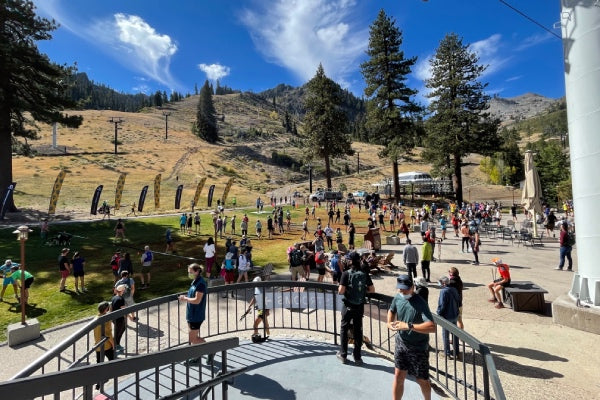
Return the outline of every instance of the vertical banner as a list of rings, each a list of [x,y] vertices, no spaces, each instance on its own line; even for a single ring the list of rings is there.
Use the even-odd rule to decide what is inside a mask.
[[[235,178],[231,177],[225,187],[221,201],[222,206],[225,207],[225,203],[229,193],[231,187]]]
[[[183,185],[179,185],[177,188],[175,198],[175,209],[179,209],[180,207],[181,198],[183,189]]]
[[[209,187],[209,189],[207,202],[207,206],[210,207],[211,207],[214,193],[215,186],[214,184]]]
[[[155,178],[154,183],[154,197],[155,209],[161,208],[160,207],[160,190],[161,178],[161,174],[157,174]]]
[[[194,201],[194,206],[196,206],[198,204],[200,196],[202,190],[204,185],[207,178],[205,177],[203,177],[198,184],[196,190],[193,201]]]
[[[91,209],[90,213],[93,215],[97,215],[97,212],[99,200],[103,189],[103,185],[99,185],[96,189],[94,193],[91,205]]]
[[[66,175],[66,171],[62,168],[55,181],[52,192],[48,212],[48,214],[51,215],[55,214],[57,202],[64,179]]]
[[[138,212],[142,212],[143,210],[143,208],[148,189],[148,185],[145,185],[142,189],[142,190],[139,197],[138,206]]]
[[[8,186],[2,198],[2,201],[0,209],[0,219],[4,219],[4,217],[11,203],[9,200],[10,200],[13,194],[16,184],[14,181],[12,184]]]
[[[115,195],[114,209],[119,211],[122,197],[122,194],[124,186],[126,174],[125,173],[121,173],[118,179]]]

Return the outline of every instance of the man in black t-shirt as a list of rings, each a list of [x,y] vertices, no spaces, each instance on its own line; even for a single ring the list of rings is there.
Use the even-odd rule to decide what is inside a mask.
[[[360,257],[356,252],[352,258],[352,265],[351,270],[343,272],[340,281],[337,293],[344,296],[344,306],[342,309],[341,334],[340,335],[341,347],[340,351],[336,354],[337,358],[343,363],[347,363],[348,343],[348,329],[351,324],[353,328],[354,345],[353,354],[355,365],[362,366],[361,350],[363,339],[362,322],[364,311],[365,293],[373,293],[375,289],[370,276],[361,269]]]

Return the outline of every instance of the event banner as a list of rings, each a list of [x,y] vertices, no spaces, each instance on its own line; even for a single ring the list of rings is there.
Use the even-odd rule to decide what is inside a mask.
[[[8,186],[2,198],[2,201],[0,209],[0,219],[4,219],[6,213],[11,203],[10,199],[13,194],[16,184],[14,181],[12,184]]]
[[[125,173],[121,173],[118,179],[117,185],[116,187],[115,198],[114,209],[119,211],[121,202],[122,196],[126,175]]]
[[[265,294],[265,309],[283,308],[290,309],[313,309],[334,310],[334,304],[337,311],[341,311],[343,306],[342,296],[324,292],[322,293],[309,292],[287,291],[268,290]],[[259,309],[263,309],[263,298],[261,294],[256,297],[256,304]]]
[[[196,190],[193,201],[194,202],[194,206],[198,206],[197,205],[199,201],[200,195],[207,178],[205,177],[203,177],[198,184]]]
[[[90,213],[93,215],[97,215],[98,204],[100,199],[101,194],[103,189],[103,185],[99,185],[96,189],[94,193],[91,205],[91,209]]]
[[[215,186],[214,184],[209,187],[209,189],[207,202],[207,206],[210,207],[211,207],[214,193]]]
[[[223,195],[221,201],[221,203],[224,207],[228,196],[230,189],[233,183],[234,179],[235,178],[231,177],[228,182],[224,190]]]
[[[160,190],[161,178],[161,174],[157,174],[155,178],[154,183],[154,197],[155,209],[159,209],[160,207]]]
[[[49,216],[55,214],[57,202],[62,186],[64,179],[66,175],[66,170],[62,169],[58,174],[54,184],[51,196],[48,212]]]
[[[175,209],[179,209],[180,207],[182,193],[183,189],[183,185],[181,183],[177,188],[175,198]]]
[[[138,206],[138,212],[142,212],[146,197],[148,189],[148,185],[145,185],[142,189],[142,190],[139,197]]]

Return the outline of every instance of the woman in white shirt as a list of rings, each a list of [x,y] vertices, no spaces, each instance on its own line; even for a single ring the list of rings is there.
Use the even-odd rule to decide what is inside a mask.
[[[238,259],[238,278],[237,283],[241,282],[242,278],[244,278],[246,283],[247,282],[249,281],[248,276],[248,270],[250,269],[250,265],[247,258],[246,254],[246,250],[243,250]]]
[[[215,277],[212,270],[215,260],[215,255],[216,251],[213,239],[212,237],[209,237],[203,249],[205,254],[206,274],[211,278]]]

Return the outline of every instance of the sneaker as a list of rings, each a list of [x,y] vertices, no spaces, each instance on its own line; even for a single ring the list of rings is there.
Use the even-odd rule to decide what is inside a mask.
[[[125,351],[125,348],[123,346],[119,345],[117,345],[115,349],[117,351],[115,352],[121,353]]]
[[[498,301],[494,298],[489,298],[487,301],[491,303],[495,303]]]
[[[356,366],[362,366],[363,364],[363,362],[361,358],[357,358],[359,359],[355,359],[354,362]]]
[[[208,355],[207,356],[207,362],[208,364],[212,364],[213,363],[215,354],[210,354]]]
[[[185,361],[184,365],[191,366],[199,365],[201,361],[200,358],[192,358]]]
[[[58,290],[61,292],[65,292],[67,290],[63,288],[63,289]]]
[[[347,364],[347,358],[343,356],[340,352],[337,352],[336,355],[337,359],[341,361],[342,363],[343,364]]]
[[[499,303],[495,304],[495,308],[500,309],[505,308],[505,307],[502,302],[497,302]]]
[[[556,267],[555,270],[561,270],[562,272],[562,268],[560,267]]]
[[[231,292],[231,298],[235,298],[234,294],[235,293]]]
[[[85,288],[82,288],[82,292],[88,293],[86,292],[88,292],[87,288],[83,287]]]
[[[573,269],[571,268],[567,268],[566,271],[571,271],[572,273]]]

